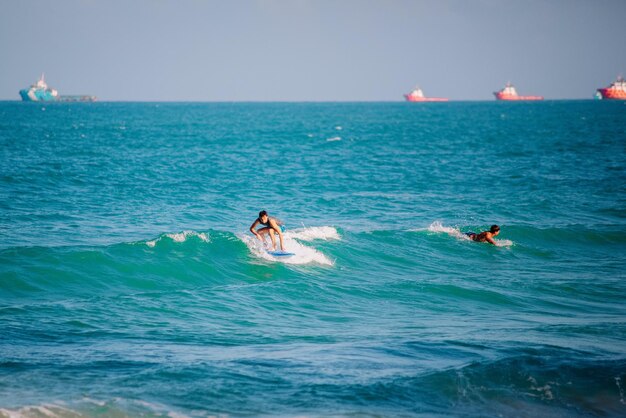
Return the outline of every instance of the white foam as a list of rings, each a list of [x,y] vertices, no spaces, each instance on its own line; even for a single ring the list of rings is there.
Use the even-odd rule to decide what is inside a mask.
[[[171,418],[187,418],[188,416],[181,413],[176,412],[168,410],[167,406],[156,403],[140,400],[136,400],[132,403],[134,403],[148,409],[161,415],[165,412],[167,412],[167,416]]]
[[[552,400],[554,399],[553,393],[552,393],[550,384],[554,384],[554,382],[549,382],[543,386],[539,387],[535,378],[531,376],[527,379],[531,384],[530,389],[539,392],[539,396],[543,399]]]
[[[169,411],[167,415],[171,418],[186,418],[189,416],[180,413]]]
[[[193,231],[184,231],[180,233],[166,234],[166,236],[172,239],[176,242],[185,242],[188,238],[193,237],[198,237],[201,241],[206,242],[210,242],[208,235],[204,233],[200,233]]]
[[[168,233],[154,240],[148,241],[146,243],[147,246],[152,248],[156,246],[157,243],[166,237],[176,242],[180,243],[184,242],[191,237],[195,237],[199,239],[204,242],[211,242],[208,234],[199,232],[191,231],[183,231],[178,233]]]
[[[326,141],[330,142],[337,141],[341,141],[342,138],[338,136],[334,136],[336,137],[327,138]]]
[[[106,402],[94,399],[87,397],[83,397],[83,399],[82,400],[87,403],[91,403],[96,405],[102,407],[106,406]]]
[[[445,226],[439,221],[434,221],[428,228],[422,229],[415,229],[411,231],[420,231],[426,230],[430,232],[441,233],[446,233],[458,239],[462,240],[471,241],[471,238],[457,228]],[[508,247],[514,245],[513,241],[506,239],[500,240],[493,240],[496,242],[496,246],[503,247]]]
[[[620,396],[620,403],[625,404],[626,404],[626,403],[624,400],[624,393],[621,384],[621,377],[615,377],[615,382],[618,388]]]
[[[305,227],[292,230],[287,230],[284,234],[285,237],[287,237],[304,241],[311,241],[319,239],[322,240],[337,240],[341,239],[341,238],[338,232],[334,227],[326,226],[321,226],[319,227]]]
[[[54,418],[62,418],[69,417],[74,418],[88,416],[89,412],[85,413],[78,410],[69,409],[61,405],[66,402],[61,401],[56,401],[52,404],[46,403],[39,405],[24,406],[16,409],[12,409],[0,408],[0,417],[17,418],[47,417]],[[140,400],[130,401],[133,404],[138,405],[154,413],[148,413],[148,415],[166,416],[172,418],[188,418],[187,415],[174,411],[169,410],[167,406]],[[100,401],[89,398],[83,398],[83,402],[87,404],[92,404],[102,408],[110,407],[103,415],[110,416],[128,416],[124,412],[115,408],[115,404],[124,404],[128,402],[121,398],[116,398],[111,402]],[[139,415],[146,415],[145,413]]]
[[[457,228],[445,226],[439,221],[434,221],[430,226],[426,228],[422,228],[412,229],[409,231],[425,231],[437,233],[446,233],[449,235],[461,240],[472,240],[468,236],[463,233]]]
[[[461,233],[461,231],[457,228],[444,226],[440,221],[435,221],[426,229],[431,232],[442,233],[447,233],[450,235],[460,238],[469,239],[465,234]]]
[[[267,243],[265,245],[255,237],[251,235],[240,236],[240,238],[248,247],[253,254],[258,257],[270,261],[298,265],[314,263],[331,266],[333,262],[321,252],[315,249],[299,243],[292,235],[283,234],[285,251],[294,253],[294,256],[282,257],[275,257],[269,254],[267,250],[271,245],[269,238],[266,238]],[[277,246],[279,246],[279,238],[276,236]]]
[[[4,417],[17,418],[39,416],[52,417],[52,418],[68,416],[78,416],[78,413],[56,404],[41,404],[43,405],[26,406],[13,410],[0,408],[0,416]]]
[[[33,408],[39,412],[43,415],[50,417],[57,417],[58,415],[50,409],[49,410],[50,406],[38,406]]]

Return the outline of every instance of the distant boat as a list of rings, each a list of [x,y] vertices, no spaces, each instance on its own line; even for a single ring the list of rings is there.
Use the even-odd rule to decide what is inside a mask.
[[[60,96],[57,90],[49,87],[45,81],[44,74],[42,74],[39,80],[28,88],[20,90],[19,93],[23,101],[33,102],[37,102],[41,101],[46,102],[54,101],[67,102],[92,102],[97,100],[96,96],[86,95],[74,95]]]
[[[418,87],[417,87],[409,93],[404,95],[406,101],[413,102],[445,102],[450,99],[444,98],[425,97],[422,90]]]
[[[626,82],[621,75],[619,76],[616,81],[609,86],[609,87],[597,89],[597,93],[595,94],[600,94],[602,99],[619,100],[626,100]]]
[[[507,83],[505,87],[499,91],[494,93],[496,100],[511,101],[531,101],[544,100],[543,96],[519,96],[515,88],[511,83]]]

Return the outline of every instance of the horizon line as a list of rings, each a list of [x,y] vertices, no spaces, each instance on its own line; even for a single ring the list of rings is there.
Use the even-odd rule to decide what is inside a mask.
[[[40,104],[63,103],[166,103],[405,103],[414,105],[429,104],[438,104],[466,102],[510,102],[519,103],[532,102],[565,101],[613,101],[620,102],[620,100],[610,100],[605,99],[601,100],[590,97],[583,97],[579,98],[545,98],[542,100],[535,100],[531,101],[521,100],[474,99],[450,99],[446,101],[438,102],[411,102],[404,100],[141,100],[143,99],[119,100],[115,99],[111,100],[79,101],[72,102],[54,101],[26,101],[19,99],[0,99],[0,102],[15,102]]]

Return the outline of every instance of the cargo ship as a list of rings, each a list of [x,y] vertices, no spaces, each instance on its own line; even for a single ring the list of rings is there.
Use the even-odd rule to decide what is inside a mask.
[[[406,101],[413,102],[445,102],[450,99],[445,98],[441,98],[425,97],[422,90],[417,86],[414,90],[409,93],[404,95]]]
[[[597,94],[599,94],[602,99],[617,100],[626,100],[626,82],[621,75],[619,76],[616,81],[609,86],[609,87],[597,89]]]
[[[515,88],[511,83],[507,83],[505,87],[501,90],[493,93],[495,96],[496,100],[511,101],[531,101],[544,100],[543,96],[519,96]]]
[[[86,95],[71,95],[61,96],[56,89],[50,88],[45,81],[44,74],[42,74],[39,80],[28,88],[20,90],[19,93],[23,101],[34,102],[40,102],[38,101],[47,102],[55,101],[66,102],[92,102],[97,100],[96,96]]]

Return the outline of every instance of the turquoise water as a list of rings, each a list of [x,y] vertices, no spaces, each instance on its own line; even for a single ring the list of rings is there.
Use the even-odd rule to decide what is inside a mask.
[[[619,102],[546,102],[538,103],[219,103],[122,103],[56,104],[0,103],[0,416],[397,416],[528,417],[625,416],[626,369],[626,104]],[[262,208],[286,223],[286,246],[296,256],[279,260],[267,255],[247,230]],[[484,230],[495,222],[503,228],[496,246],[471,242],[461,232]]]

